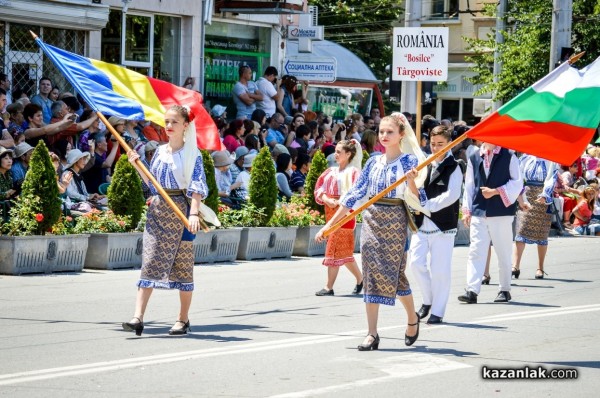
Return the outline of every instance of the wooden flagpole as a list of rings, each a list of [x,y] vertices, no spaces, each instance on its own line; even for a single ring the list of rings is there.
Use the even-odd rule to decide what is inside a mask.
[[[136,164],[140,170],[149,180],[157,191],[172,209],[180,220],[182,221],[185,227],[189,230],[190,226],[187,218],[171,198],[164,190],[160,184],[152,174],[148,170],[140,159],[136,159]],[[123,149],[127,152],[132,150],[121,136],[108,121],[101,112],[96,112],[98,116],[106,126],[107,128],[117,140]],[[210,230],[206,223],[200,217],[200,223],[201,229],[205,232],[209,232]]]
[[[343,225],[355,217],[375,202],[383,197],[398,186],[406,181],[406,176],[403,177],[379,193],[354,211],[348,214],[335,224],[328,229],[324,231],[323,236],[327,237],[333,233]],[[440,150],[440,154],[438,157],[450,150],[468,137],[468,131],[455,140],[448,143],[444,148]],[[419,171],[431,164],[437,157],[432,156],[416,167],[415,169]],[[582,52],[573,56],[568,60],[569,64],[573,64],[581,58],[586,52]],[[416,123],[420,123],[418,119]]]
[[[323,236],[327,237],[333,233],[343,225],[355,217],[371,205],[380,199],[407,180],[406,176],[404,176],[386,188],[370,199],[353,212],[349,213],[339,221],[328,229],[324,231]],[[432,156],[427,159],[416,167],[416,170],[419,171],[426,167],[436,159],[444,154],[463,141],[468,138],[467,133],[465,133],[455,140],[448,143],[445,147],[441,149],[438,156]]]

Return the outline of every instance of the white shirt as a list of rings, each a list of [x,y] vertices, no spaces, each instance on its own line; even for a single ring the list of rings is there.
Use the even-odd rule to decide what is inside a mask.
[[[423,206],[423,208],[430,211],[431,213],[436,212],[451,205],[460,198],[463,179],[462,171],[458,164],[456,168],[450,177],[447,191],[433,198],[428,198]],[[422,224],[419,230],[422,231],[431,232],[440,231],[436,224],[429,218],[425,216]],[[440,163],[435,160],[432,164],[432,168],[431,172],[433,173]],[[447,232],[454,232],[457,230],[455,229]],[[446,157],[450,156],[449,151],[446,156]]]
[[[263,95],[263,101],[256,101],[256,108],[264,111],[267,117],[272,116],[276,111],[276,105],[275,100],[272,98],[277,95],[277,91],[272,83],[265,78],[263,76],[257,80],[256,84],[258,89]]]
[[[519,162],[515,155],[511,152],[511,157],[509,169],[510,179],[506,184],[500,187],[496,188],[499,192],[503,202],[506,207],[512,205],[517,199],[523,188],[523,182],[520,171]],[[465,176],[465,186],[462,203],[463,214],[470,215],[477,188],[474,182],[474,172],[472,162],[469,160],[467,164],[467,168]],[[485,175],[489,177],[491,163],[494,156],[499,153],[501,147],[497,147],[488,155],[483,155],[487,157],[483,161]],[[485,146],[481,146],[480,153],[483,153]]]

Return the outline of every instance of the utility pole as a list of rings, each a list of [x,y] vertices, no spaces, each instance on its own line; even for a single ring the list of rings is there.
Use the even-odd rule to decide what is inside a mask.
[[[417,106],[420,107],[420,99],[415,101],[417,94],[417,86],[416,82],[402,81],[400,102],[401,110],[416,114]],[[406,0],[405,5],[405,27],[421,27],[422,9],[422,0]],[[416,102],[419,102],[419,104],[417,105]]]
[[[497,44],[494,56],[493,79],[493,83],[498,83],[500,74],[502,67],[500,59],[500,53],[499,46],[504,43],[504,38],[503,34],[506,30],[506,16],[507,0],[499,0],[497,5],[496,16],[496,24],[495,39]],[[502,106],[502,101],[493,101],[493,112]]]
[[[561,54],[561,48],[566,48],[571,47],[571,36],[572,14],[572,0],[553,0],[552,26],[551,41],[551,49],[549,65],[549,70],[552,71],[556,66],[557,62],[562,61],[560,58]]]

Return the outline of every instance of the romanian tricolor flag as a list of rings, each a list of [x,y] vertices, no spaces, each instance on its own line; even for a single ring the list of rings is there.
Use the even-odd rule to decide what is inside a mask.
[[[600,122],[600,58],[581,70],[576,69],[566,62],[517,96],[466,133],[470,138],[480,140],[533,155],[565,165],[570,165],[581,155],[591,140]]]
[[[195,115],[194,121],[197,132],[197,143],[199,148],[204,149],[219,150],[223,147],[217,129],[209,114],[202,105],[203,101],[200,93],[180,87],[170,83],[143,75],[120,66],[88,58],[51,46],[36,38],[36,42],[93,110],[107,115],[119,117],[130,120],[150,120],[164,127],[164,114],[168,108],[174,105],[181,105],[188,106]]]

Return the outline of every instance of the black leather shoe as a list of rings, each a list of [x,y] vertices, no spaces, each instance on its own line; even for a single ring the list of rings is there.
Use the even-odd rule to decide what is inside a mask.
[[[408,324],[408,326],[417,326],[417,331],[415,335],[411,336],[408,336],[405,332],[405,344],[406,346],[410,346],[416,342],[418,338],[419,334],[419,330],[420,320],[419,318],[417,322],[418,323]]]
[[[546,275],[547,275],[543,270],[539,269],[538,268],[535,275],[535,279],[543,279],[545,274]]]
[[[143,331],[144,327],[143,321],[139,318],[135,317],[131,319],[133,320],[137,320],[137,322],[123,322],[122,325],[123,330],[128,331],[133,331],[135,332],[137,336],[141,336]]]
[[[177,320],[175,324],[169,331],[169,335],[186,335],[189,329],[191,331],[189,319],[186,323],[180,320]],[[177,327],[177,326],[181,326],[182,327]]]
[[[357,295],[360,294],[363,288],[364,281],[359,284],[356,285],[352,293],[353,294]]]
[[[466,290],[465,294],[458,296],[458,300],[465,303],[469,304],[473,304],[477,303],[477,294],[472,291]]]
[[[511,298],[510,292],[506,291],[500,291],[497,297],[494,301],[494,302],[499,303],[503,303],[508,302],[512,299]]]
[[[512,276],[514,276],[515,279],[518,279],[520,275],[520,269],[515,269],[517,268],[513,267],[511,272]]]
[[[324,288],[314,294],[317,296],[333,296],[334,294],[334,289],[328,290]]]
[[[427,321],[426,323],[430,325],[435,324],[439,324],[443,322],[443,319],[433,314],[431,314],[431,315]]]
[[[489,275],[484,275],[482,279],[482,286],[483,284],[488,285],[490,284],[491,276]]]
[[[427,305],[423,304],[417,313],[419,319],[424,319],[429,313],[431,306],[432,305]]]
[[[380,339],[378,334],[374,335],[376,336],[370,335],[366,336],[368,337],[369,336],[373,337],[373,341],[369,344],[361,344],[357,347],[359,351],[363,351],[378,350]]]

